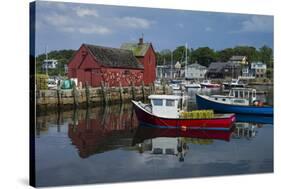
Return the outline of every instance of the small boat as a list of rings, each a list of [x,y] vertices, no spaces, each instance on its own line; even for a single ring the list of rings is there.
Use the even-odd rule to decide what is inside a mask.
[[[183,86],[186,88],[201,88],[201,85],[199,83],[193,82],[189,82]]]
[[[246,84],[241,81],[242,80],[237,79],[233,79],[229,82],[223,82],[223,86],[225,89],[236,88],[242,88],[246,87]]]
[[[272,116],[273,114],[273,108],[274,107],[265,105],[260,101],[256,99],[256,91],[255,89],[247,88],[235,88],[231,89],[228,96],[222,95],[211,95],[211,96],[196,94],[196,102],[199,109],[212,109],[217,112],[235,113],[242,114],[248,114],[259,115]]]
[[[203,89],[204,87],[207,88],[217,88],[221,86],[220,84],[214,83],[213,83],[209,80],[203,80],[200,84]]]
[[[234,114],[214,114],[208,117],[207,116],[187,118],[181,117],[182,113],[178,107],[181,97],[174,95],[150,95],[149,98],[151,100],[151,104],[145,104],[141,102],[133,101],[132,102],[134,106],[135,112],[138,119],[139,123],[144,123],[148,125],[152,125],[161,128],[172,128],[193,129],[216,130],[229,130],[232,126],[236,119]],[[191,112],[188,113],[191,114]]]
[[[173,90],[181,90],[181,89],[180,85],[176,83],[173,83],[169,85]]]

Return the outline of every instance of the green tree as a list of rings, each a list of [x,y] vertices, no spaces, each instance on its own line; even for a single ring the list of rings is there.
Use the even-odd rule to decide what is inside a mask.
[[[199,63],[200,64],[208,67],[210,63],[216,61],[216,54],[213,49],[211,49],[208,47],[201,47],[195,50],[191,53],[192,59],[194,61]]]
[[[258,58],[258,53],[255,47],[247,46],[236,46],[233,50],[233,55],[246,56],[249,63],[253,62],[254,61],[258,61],[259,57]]]
[[[50,70],[48,70],[48,74],[51,75],[63,75],[64,73],[64,67],[70,60],[73,56],[75,52],[75,50],[71,50],[56,50],[48,52],[48,59],[54,59],[58,61],[58,65],[56,69]],[[45,72],[41,69],[42,63],[45,59],[46,58],[46,54],[41,54],[36,57],[36,73],[41,73]]]
[[[227,62],[234,54],[234,50],[231,48],[227,48],[225,49],[224,49],[220,51],[217,52],[218,56],[218,61],[225,62]]]
[[[173,52],[173,58],[174,62],[177,62],[178,61],[182,63],[182,62],[186,62],[185,61],[186,55],[185,56],[186,52],[186,47],[184,46],[178,46]],[[187,56],[189,56],[189,49],[187,49]],[[185,64],[186,63],[184,63],[183,67]]]
[[[259,49],[259,60],[264,63],[267,64],[268,67],[272,68],[273,66],[273,53],[272,49],[265,45],[263,46]]]

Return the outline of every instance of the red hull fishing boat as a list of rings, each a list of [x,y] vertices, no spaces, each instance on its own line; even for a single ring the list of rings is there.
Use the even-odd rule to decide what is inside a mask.
[[[141,123],[159,128],[180,128],[184,130],[187,129],[193,129],[216,130],[229,130],[232,126],[236,119],[234,114],[214,114],[210,115],[210,109],[209,112],[205,110],[201,111],[187,112],[180,111],[178,108],[178,103],[181,97],[173,95],[150,95],[148,99],[151,99],[151,104],[144,104],[141,102],[131,101],[133,102],[136,114],[139,121]],[[184,115],[194,115],[196,116],[183,116]]]

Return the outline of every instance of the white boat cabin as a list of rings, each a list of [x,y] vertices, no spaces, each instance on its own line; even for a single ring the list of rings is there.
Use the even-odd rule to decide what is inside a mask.
[[[251,88],[234,88],[232,89],[231,89],[228,96],[220,95],[212,95],[211,98],[212,100],[227,104],[240,105],[251,105],[256,99],[256,90]]]
[[[178,109],[179,102],[181,98],[180,96],[172,95],[151,95],[148,97],[151,101],[152,110],[152,114],[153,114],[157,116],[171,118],[178,118],[179,116],[179,107]]]

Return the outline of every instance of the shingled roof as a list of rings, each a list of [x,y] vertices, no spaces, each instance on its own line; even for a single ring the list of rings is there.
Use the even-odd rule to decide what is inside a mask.
[[[236,68],[240,67],[240,65],[236,63],[228,62],[214,62],[210,64],[208,68],[208,72],[217,73],[224,72],[222,71],[226,68]]]
[[[129,50],[133,52],[134,56],[145,56],[146,53],[150,46],[150,43],[124,43],[121,45],[121,49],[124,49]]]
[[[90,51],[97,60],[103,65],[107,67],[126,68],[143,69],[143,65],[139,63],[131,51],[122,49],[105,47],[87,44],[84,44]]]

